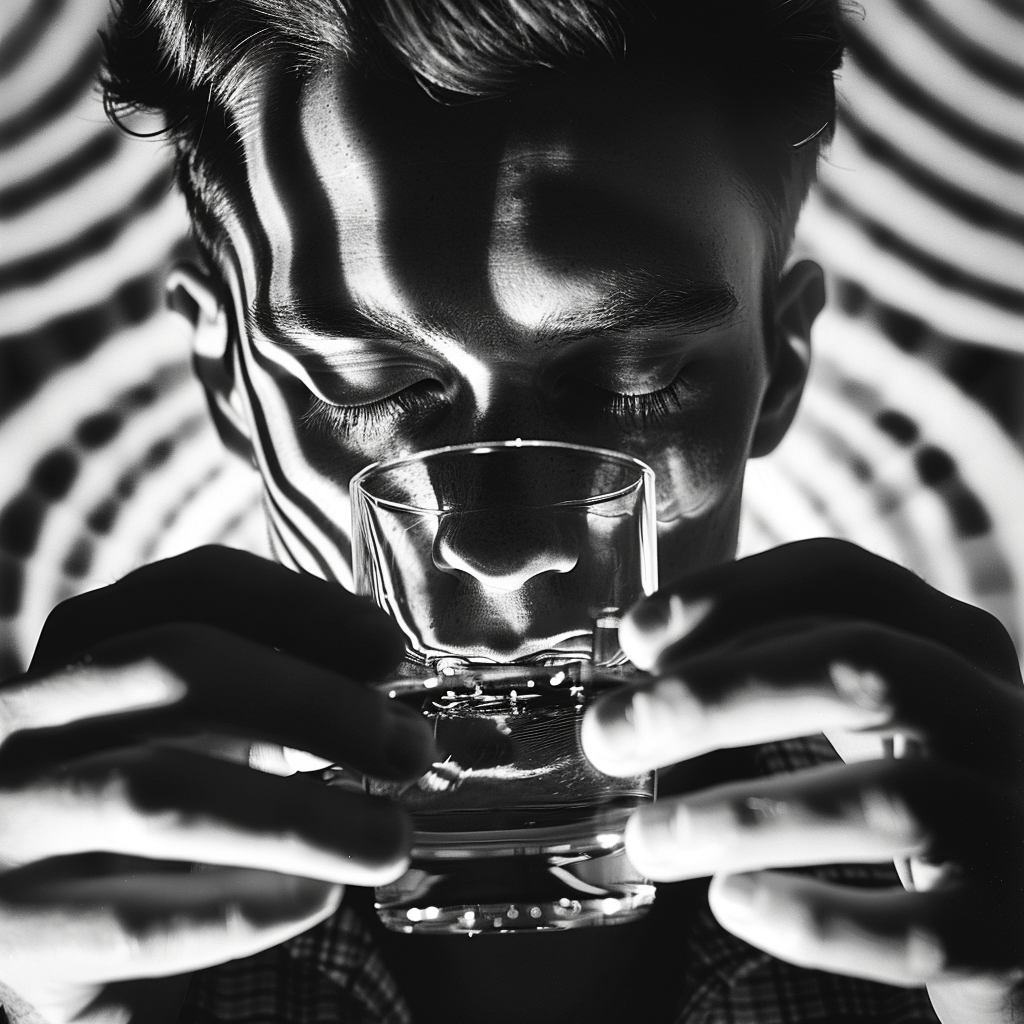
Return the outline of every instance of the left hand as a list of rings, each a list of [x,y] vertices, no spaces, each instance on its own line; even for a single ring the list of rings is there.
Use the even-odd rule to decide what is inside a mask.
[[[751,745],[824,732],[878,738],[902,734],[919,742],[923,756],[910,760],[874,759],[735,783],[660,801],[635,813],[626,832],[628,857],[655,880],[670,881],[712,875],[710,906],[724,928],[773,955],[798,965],[905,986],[927,985],[936,1009],[947,1024],[1016,1021],[1011,1006],[1024,988],[1024,699],[1017,654],[1005,630],[991,615],[941,594],[907,571],[842,541],[820,540],[795,544],[701,572],[639,604],[625,619],[619,633],[626,655],[653,678],[606,696],[590,710],[583,726],[583,748],[598,768],[620,776],[670,765],[715,749]],[[926,891],[858,890],[768,868],[894,859],[934,865]]]

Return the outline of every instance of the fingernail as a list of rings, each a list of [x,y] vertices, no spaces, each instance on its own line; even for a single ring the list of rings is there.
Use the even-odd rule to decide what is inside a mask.
[[[634,692],[629,689],[623,689],[604,696],[593,707],[592,714],[597,720],[602,746],[619,757],[624,757],[633,753],[637,746],[637,736],[634,724],[633,704]]]
[[[400,776],[413,776],[425,770],[429,763],[433,749],[433,739],[430,729],[422,715],[396,702],[388,708],[388,718],[385,728],[382,748],[383,754],[389,765]]]
[[[685,803],[667,800],[641,809],[634,814],[627,828],[631,857],[645,868],[655,869],[660,865],[671,865],[674,869],[683,866],[684,862],[694,860],[693,854],[700,852],[694,848],[694,833],[691,814]]]
[[[584,721],[583,737],[585,750],[597,766],[608,770],[613,767],[632,770],[651,768],[669,763],[665,758],[680,754],[704,729],[704,715],[699,704],[678,679],[664,678],[647,685],[624,688],[602,697],[589,712]]]
[[[706,615],[711,607],[711,601],[704,599],[685,601],[677,594],[656,595],[633,607],[623,619],[619,635],[623,650],[636,667],[646,670],[654,666],[666,647],[687,635]]]
[[[673,614],[672,604],[673,600],[681,605],[681,600],[675,594],[666,598],[662,596],[655,596],[647,599],[639,604],[629,612],[629,619],[636,630],[646,636],[657,636],[664,632],[672,620]]]
[[[243,902],[243,912],[246,918],[258,925],[271,925],[290,920],[298,920],[317,915],[321,916],[336,909],[340,902],[342,887],[336,884],[317,880],[286,876],[271,880],[260,879],[261,890],[248,895]]]
[[[715,908],[732,919],[740,920],[752,916],[754,912],[754,905],[758,890],[757,876],[749,874],[734,874],[719,878],[715,887]]]

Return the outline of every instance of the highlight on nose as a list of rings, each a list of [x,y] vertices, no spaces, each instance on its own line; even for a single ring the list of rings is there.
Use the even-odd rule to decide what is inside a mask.
[[[433,560],[436,567],[446,572],[462,572],[474,577],[486,588],[507,592],[519,590],[530,580],[545,573],[567,573],[577,565],[578,546],[568,524],[560,524],[552,511],[523,508],[509,508],[446,514],[441,517],[433,546]]]

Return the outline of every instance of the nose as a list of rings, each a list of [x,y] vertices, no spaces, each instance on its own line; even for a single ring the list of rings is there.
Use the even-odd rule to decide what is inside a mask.
[[[562,523],[551,509],[511,508],[450,513],[441,516],[433,547],[433,563],[444,572],[468,574],[490,589],[506,592],[518,591],[530,580],[545,573],[567,573],[577,565],[578,546],[568,523]]]

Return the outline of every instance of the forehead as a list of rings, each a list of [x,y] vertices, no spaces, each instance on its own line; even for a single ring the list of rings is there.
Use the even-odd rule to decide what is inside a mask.
[[[245,146],[250,193],[263,247],[253,250],[251,276],[272,302],[315,302],[344,290],[346,299],[399,315],[413,306],[426,321],[472,295],[478,316],[485,305],[497,317],[524,323],[553,312],[547,306],[581,303],[628,283],[639,273],[678,282],[739,281],[759,268],[764,248],[763,225],[751,192],[732,164],[723,122],[706,96],[673,95],[639,83],[555,85],[505,98],[445,105],[406,83],[372,80],[332,63],[303,83],[290,76],[267,74],[238,118]]]

